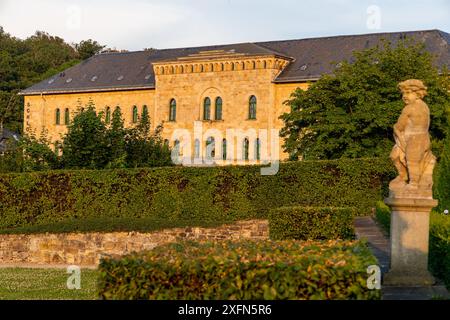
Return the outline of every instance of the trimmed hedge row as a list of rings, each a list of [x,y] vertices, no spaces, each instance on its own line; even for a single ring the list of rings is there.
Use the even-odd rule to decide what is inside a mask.
[[[443,280],[447,288],[450,290],[450,216],[445,216],[436,212],[431,212],[430,221],[429,250],[429,267],[434,276]],[[386,206],[382,201],[378,201],[376,208],[376,217],[387,233],[390,233],[390,226],[391,212],[388,206]]]
[[[301,240],[320,240],[343,239],[351,239],[354,235],[353,219],[356,212],[356,208],[341,208],[319,207],[283,207],[270,210],[269,220],[270,238],[276,240],[286,240],[290,239]]]
[[[82,219],[98,217],[125,218],[151,217],[164,220],[229,221],[266,217],[269,209],[284,206],[347,206],[356,207],[359,214],[367,214],[375,205],[375,201],[386,195],[388,182],[396,174],[389,159],[347,159],[345,160],[289,162],[281,164],[278,174],[271,176],[261,176],[259,166],[233,166],[208,168],[188,167],[174,167],[86,171],[88,170],[38,172],[0,175],[0,229],[29,226],[39,224],[48,224],[71,219]]]
[[[218,221],[173,220],[158,219],[151,217],[142,217],[138,218],[130,217],[123,218],[103,217],[98,217],[94,218],[89,218],[77,219],[73,218],[46,224],[29,225],[20,227],[4,229],[0,229],[0,234],[31,234],[54,233],[91,232],[128,232],[132,231],[141,232],[148,232],[166,229],[189,227],[194,227],[213,228],[222,226],[226,222]]]
[[[337,299],[380,299],[380,290],[368,290],[366,268],[377,262],[364,243],[343,241],[314,242],[284,241],[274,242],[270,241],[258,242],[245,241],[241,242],[198,243],[188,242],[160,246],[149,252],[131,255],[118,260],[109,258],[102,259],[99,266],[99,295],[101,299],[214,299]]]

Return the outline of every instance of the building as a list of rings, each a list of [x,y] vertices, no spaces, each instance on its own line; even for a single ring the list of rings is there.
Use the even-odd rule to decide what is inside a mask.
[[[217,159],[227,158],[231,159],[256,160],[288,156],[282,152],[277,131],[283,126],[279,116],[289,110],[283,103],[297,87],[307,89],[311,82],[316,81],[321,75],[332,72],[342,61],[351,59],[353,50],[361,50],[375,46],[383,39],[393,42],[409,37],[425,44],[427,49],[436,56],[436,64],[440,67],[448,66],[450,59],[450,34],[437,30],[327,37],[295,40],[232,44],[202,47],[99,54],[42,82],[36,84],[20,93],[25,96],[24,132],[40,133],[44,128],[52,142],[60,140],[77,109],[92,101],[98,110],[103,110],[108,120],[115,108],[121,108],[126,126],[134,126],[144,108],[148,110],[153,126],[163,123],[163,138],[172,146],[184,140],[182,154],[189,148],[191,157],[211,156]],[[226,129],[240,130],[240,136],[226,136]],[[179,140],[176,135],[181,130],[192,135],[189,139],[184,136]],[[205,147],[213,141],[214,151]]]

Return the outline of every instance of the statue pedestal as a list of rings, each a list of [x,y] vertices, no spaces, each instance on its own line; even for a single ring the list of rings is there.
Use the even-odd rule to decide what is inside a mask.
[[[397,286],[414,286],[433,285],[435,280],[428,270],[429,225],[430,215],[430,210],[437,205],[439,201],[432,199],[398,198],[386,198],[384,202],[391,207],[392,212],[391,217],[390,235],[391,247],[391,255],[390,268],[389,272],[384,275],[383,284]]]

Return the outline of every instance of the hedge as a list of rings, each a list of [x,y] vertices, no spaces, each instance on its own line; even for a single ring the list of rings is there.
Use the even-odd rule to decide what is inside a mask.
[[[201,168],[195,167],[177,167],[101,170],[93,171],[85,170],[21,173],[0,175],[0,229],[19,227],[41,224],[49,224],[70,219],[85,219],[97,217],[123,218],[130,217],[138,218],[149,217],[165,220],[230,221],[267,217],[269,209],[284,206],[347,206],[356,207],[359,214],[366,215],[375,205],[375,201],[387,193],[387,182],[396,175],[389,159],[348,159],[344,160],[291,162],[281,164],[278,174],[271,176],[261,176],[259,166],[236,166]]]
[[[356,208],[341,208],[319,207],[283,207],[270,210],[269,220],[270,238],[276,240],[285,240],[289,239],[302,240],[320,240],[343,239],[351,239],[354,235],[353,218],[356,212]]]
[[[443,280],[447,288],[450,290],[450,217],[433,211],[431,212],[430,221],[429,250],[429,268],[435,277]],[[390,223],[391,213],[389,207],[384,204],[383,202],[379,201],[376,207],[376,217],[387,233],[390,233]]]
[[[201,243],[187,242],[160,246],[149,252],[126,256],[120,259],[102,258],[99,267],[99,298],[129,300],[127,299],[186,300],[199,299],[203,300],[230,299],[236,300],[291,299],[380,299],[380,290],[368,290],[367,285],[367,266],[376,264],[376,260],[363,242],[335,241],[324,242],[273,241],[260,241]]]
[[[227,223],[220,221],[206,221],[184,220],[164,220],[151,217],[143,217],[139,218],[129,217],[120,218],[104,217],[77,219],[73,218],[46,224],[29,225],[20,227],[4,229],[0,229],[0,234],[31,234],[54,233],[90,232],[128,232],[132,231],[143,232],[149,232],[173,228],[194,227],[212,228],[221,226]]]

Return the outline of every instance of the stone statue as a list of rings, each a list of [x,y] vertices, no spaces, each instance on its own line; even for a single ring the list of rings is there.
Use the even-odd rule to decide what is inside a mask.
[[[394,126],[394,133],[395,143],[390,156],[399,174],[389,185],[390,193],[390,198],[423,198],[432,199],[432,178],[433,170],[436,160],[431,150],[431,144],[429,134],[430,114],[428,106],[422,99],[427,93],[427,89],[421,80],[411,79],[400,83],[398,87],[402,91],[402,96],[405,106],[397,122]]]

